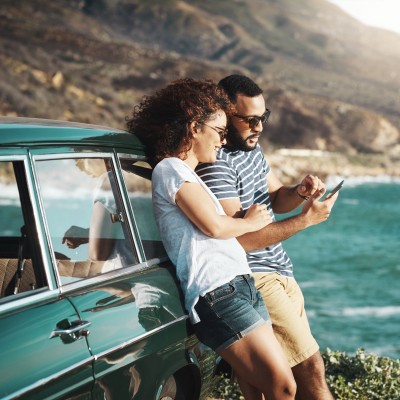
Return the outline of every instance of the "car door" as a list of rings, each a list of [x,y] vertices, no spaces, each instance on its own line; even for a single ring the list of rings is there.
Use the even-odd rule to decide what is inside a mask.
[[[47,242],[43,233],[43,225],[41,212],[36,203],[36,194],[26,150],[10,149],[0,149],[0,158],[0,307],[1,354],[0,361],[0,399],[49,399],[62,398],[89,399],[93,381],[92,366],[93,358],[89,350],[85,335],[89,325],[80,319],[78,314],[71,302],[60,294],[53,271],[49,262]]]
[[[188,318],[182,304],[181,294],[173,271],[170,266],[162,257],[163,253],[156,257],[155,251],[163,251],[157,238],[158,232],[152,217],[151,198],[148,192],[144,204],[137,200],[133,201],[141,206],[132,213],[132,206],[127,194],[126,180],[118,159],[112,150],[83,148],[79,152],[77,148],[56,156],[35,153],[33,157],[37,174],[53,260],[58,272],[58,279],[63,295],[71,301],[82,320],[90,322],[90,330],[86,337],[95,361],[94,366],[95,384],[92,397],[111,400],[138,399],[151,400],[161,398],[163,387],[169,376],[192,362],[189,354],[194,353],[198,342],[188,329]],[[146,256],[138,230],[138,223],[154,230],[146,239],[155,242],[150,246],[153,256]],[[132,155],[131,164],[138,160]],[[135,187],[136,181],[129,184]]]

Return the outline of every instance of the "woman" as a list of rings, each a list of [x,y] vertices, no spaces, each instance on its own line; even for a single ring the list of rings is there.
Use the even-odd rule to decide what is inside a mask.
[[[183,79],[176,81],[142,101],[135,109],[127,124],[129,131],[139,137],[145,145],[150,160],[155,167],[152,176],[154,210],[163,243],[170,258],[176,267],[177,273],[185,298],[185,305],[188,311],[196,334],[201,341],[221,355],[234,369],[244,395],[246,399],[262,399],[262,394],[269,399],[294,399],[296,387],[291,370],[273,333],[268,313],[260,295],[254,286],[244,251],[235,238],[247,232],[257,231],[272,221],[264,205],[253,205],[242,220],[226,216],[218,201],[194,171],[199,162],[216,162],[216,153],[225,142],[226,128],[226,112],[230,112],[230,104],[225,94],[212,82]]]

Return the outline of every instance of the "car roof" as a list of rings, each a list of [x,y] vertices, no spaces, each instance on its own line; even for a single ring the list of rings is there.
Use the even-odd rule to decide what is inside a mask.
[[[43,119],[16,117],[0,117],[0,147],[16,146],[20,147],[56,144],[91,144],[119,147],[133,147],[143,151],[143,147],[138,138],[126,131],[104,126],[65,121]]]

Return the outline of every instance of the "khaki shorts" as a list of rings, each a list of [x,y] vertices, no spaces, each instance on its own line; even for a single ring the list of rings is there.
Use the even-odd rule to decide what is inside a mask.
[[[304,298],[299,286],[294,278],[288,278],[276,273],[253,273],[256,287],[261,293],[271,318],[274,332],[286,355],[290,366],[293,367],[305,360],[318,351],[319,347],[311,332],[305,310],[304,305]]]

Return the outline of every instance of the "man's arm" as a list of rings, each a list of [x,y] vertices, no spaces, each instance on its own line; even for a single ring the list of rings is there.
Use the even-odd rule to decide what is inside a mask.
[[[287,239],[302,230],[310,226],[318,224],[326,220],[329,216],[331,210],[336,200],[338,194],[334,195],[331,199],[320,202],[319,200],[325,192],[324,188],[323,190],[315,193],[310,198],[304,205],[300,213],[296,215],[280,221],[273,222],[262,229],[258,231],[245,234],[236,238],[246,251],[252,251],[264,248]],[[227,215],[238,218],[243,216],[243,210],[239,198],[230,198],[232,199],[219,200]]]
[[[271,171],[267,174],[267,182],[271,204],[273,211],[278,214],[290,212],[299,206],[309,197],[320,190],[325,188],[325,186],[321,180],[316,176],[308,175],[302,180],[300,184],[292,186],[284,186],[277,176]]]
[[[236,237],[250,231],[255,231],[263,228],[266,224],[271,223],[271,218],[266,205],[253,205],[247,210],[246,214],[243,218],[237,219],[227,215],[220,215],[216,210],[211,197],[202,186],[196,183],[184,182],[175,197],[177,205],[191,222],[206,235],[210,237],[224,239]]]
[[[319,199],[325,191],[324,186],[319,179],[310,175],[306,176],[296,189],[285,188],[278,178],[269,170],[266,178],[270,195],[271,206],[274,212],[281,213],[287,212],[297,208],[300,204],[304,203],[302,211],[299,215],[280,221],[271,223],[266,227],[258,231],[241,235],[237,238],[246,251],[258,250],[287,239],[301,230],[326,220],[336,198],[332,197],[333,202],[320,202],[312,200],[306,202],[299,194],[308,196],[312,193]],[[237,177],[233,167],[227,161],[219,160],[215,164],[201,165],[197,172],[218,198],[227,215],[237,218],[242,218],[244,213],[236,187]],[[316,191],[321,183],[323,192]]]

